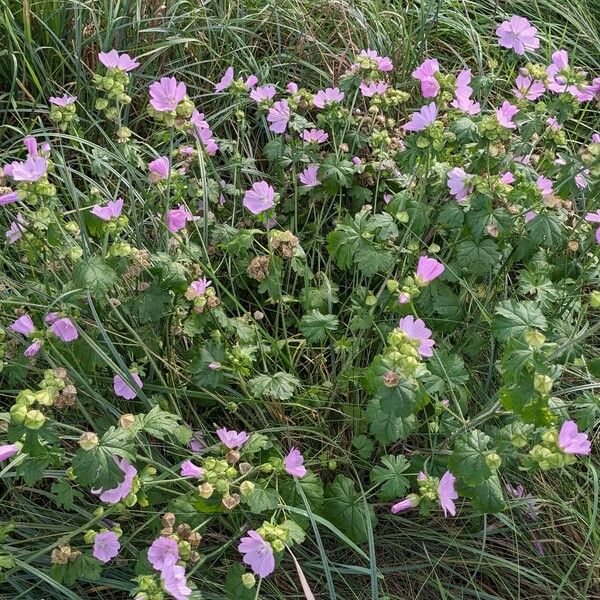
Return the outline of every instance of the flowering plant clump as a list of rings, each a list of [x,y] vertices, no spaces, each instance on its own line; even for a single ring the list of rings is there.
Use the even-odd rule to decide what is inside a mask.
[[[557,48],[550,64],[532,61],[541,41],[527,19],[516,16],[497,26],[498,52],[512,52],[519,65],[507,89],[493,85],[504,73],[475,76],[467,69],[452,73],[442,59],[427,58],[406,81],[397,81],[392,60],[369,48],[358,52],[339,77],[316,90],[229,69],[201,95],[180,75],[166,74],[148,85],[135,79],[145,60],[114,50],[99,53],[91,82],[98,94],[90,107],[74,96],[51,97],[44,124],[4,161],[0,185],[8,282],[3,288],[0,348],[7,383],[0,435],[1,468],[48,495],[79,519],[85,502],[94,518],[58,540],[46,557],[51,576],[63,585],[97,579],[116,564],[128,565],[127,589],[136,600],[200,598],[207,580],[201,574],[219,560],[227,568],[228,597],[255,598],[263,581],[297,561],[291,550],[324,523],[357,548],[380,523],[400,518],[447,518],[502,511],[523,492],[513,473],[582,468],[591,452],[598,407],[572,381],[599,368],[584,341],[599,328],[589,324],[600,307],[600,210],[600,134],[572,127],[572,120],[599,103],[600,85]],[[79,121],[89,111],[102,123],[103,140],[88,140]],[[96,147],[78,177],[71,170],[86,143]],[[15,562],[0,562],[9,578]],[[252,139],[252,152],[245,156],[244,138]]]

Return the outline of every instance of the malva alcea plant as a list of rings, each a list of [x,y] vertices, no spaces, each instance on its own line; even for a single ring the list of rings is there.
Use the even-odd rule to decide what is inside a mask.
[[[119,165],[95,146],[85,177],[73,176],[67,165],[87,147],[77,96],[52,97],[42,115],[49,127],[25,138],[22,154],[3,167],[1,196],[12,282],[3,293],[5,323],[1,342],[6,377],[20,386],[5,414],[0,457],[17,480],[50,489],[66,510],[92,506],[94,526],[62,536],[48,555],[51,577],[69,586],[78,578],[93,580],[123,556],[131,560],[129,591],[138,600],[201,598],[203,564],[216,555],[229,566],[228,582],[246,594],[287,564],[287,554],[307,537],[313,514],[358,544],[367,540],[382,511],[424,518],[454,517],[462,511],[501,512],[506,504],[505,491],[517,498],[514,470],[576,469],[591,451],[590,419],[581,405],[561,392],[565,373],[586,367],[586,319],[600,307],[598,291],[600,233],[589,225],[600,221],[594,201],[599,191],[600,134],[571,127],[573,117],[598,102],[600,82],[569,63],[566,51],[553,51],[550,65],[524,61],[523,56],[541,46],[534,27],[519,16],[498,25],[499,51],[519,63],[511,98],[502,98],[492,84],[503,72],[475,78],[469,69],[445,73],[443,61],[430,57],[413,71],[411,82],[395,82],[392,61],[373,50],[362,50],[340,78],[315,91],[228,68],[211,93],[196,97],[185,82],[167,74],[143,89],[135,79],[141,60],[112,50],[98,54],[98,71],[90,80],[98,93],[93,110],[115,144]],[[378,462],[367,475],[371,487],[360,495],[345,456],[312,445],[292,427],[307,431],[321,419],[331,431],[348,435],[361,460]],[[209,107],[230,106],[223,138]],[[491,339],[494,348],[485,382],[478,373]],[[9,555],[1,563],[7,577],[18,567]],[[109,410],[90,430],[99,402]],[[252,139],[254,153],[243,154],[245,138]]]

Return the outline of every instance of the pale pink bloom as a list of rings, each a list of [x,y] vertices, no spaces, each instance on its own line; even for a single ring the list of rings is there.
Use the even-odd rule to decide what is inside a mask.
[[[599,227],[596,231],[595,236],[596,241],[600,246],[600,229]]]
[[[234,77],[234,71],[233,67],[228,67],[221,79],[214,87],[214,91],[218,93],[222,92],[228,88],[233,83]]]
[[[415,319],[412,315],[408,315],[399,320],[399,329],[404,332],[407,337],[411,340],[419,342],[419,353],[424,357],[431,357],[433,354],[433,347],[435,343],[430,337],[432,332],[426,327],[424,322],[420,319]]]
[[[420,481],[426,481],[427,479],[427,475],[422,471],[420,471],[417,476],[417,480]]]
[[[331,88],[329,87],[324,90],[318,91],[313,98],[313,105],[319,108],[323,108],[327,106],[336,102],[341,102],[344,98],[344,93],[340,91],[337,87]]]
[[[97,534],[94,539],[93,556],[102,563],[110,562],[109,561],[117,556],[120,548],[120,544],[117,535],[111,531],[105,531]]]
[[[159,157],[148,164],[148,168],[150,172],[150,180],[154,183],[160,180],[165,179],[169,177],[170,169],[169,157]]]
[[[217,370],[221,368],[221,364],[217,362],[211,362],[207,365],[209,369],[213,370]]]
[[[66,94],[61,97],[50,97],[49,102],[54,105],[62,107],[65,107],[75,103],[78,97],[74,96],[70,96]]]
[[[241,447],[249,439],[249,435],[244,431],[239,432],[232,430],[227,430],[225,427],[220,429],[216,430],[217,435],[222,443],[226,446],[231,449],[235,449]]]
[[[315,143],[320,144],[325,142],[329,138],[328,133],[321,129],[311,128],[313,129],[304,129],[301,135],[302,139],[308,143]]]
[[[527,223],[534,219],[537,215],[537,212],[533,211],[534,210],[530,210],[525,213],[524,218],[525,223]]]
[[[274,571],[275,565],[275,561],[272,546],[265,540],[254,530],[249,530],[247,536],[242,538],[238,548],[239,552],[243,554],[243,562],[251,568],[254,573],[260,577],[266,577]]]
[[[393,65],[391,60],[388,56],[384,57],[379,56],[375,50],[367,49],[363,50],[359,53],[359,57],[371,59],[377,63],[377,69],[382,72],[389,72],[393,70]]]
[[[593,213],[587,213],[585,216],[585,220],[589,222],[596,223],[600,223],[600,209]]]
[[[203,469],[193,464],[190,460],[185,460],[181,465],[180,473],[182,477],[190,477],[201,478],[205,475]]]
[[[383,195],[383,200],[385,204],[389,204],[393,198],[393,195],[389,193],[387,193]]]
[[[196,297],[203,295],[213,282],[205,277],[191,282],[186,295],[190,296],[189,291],[191,287],[192,293],[193,296]]]
[[[32,136],[27,136],[22,140],[25,146],[29,155],[33,157],[38,156],[37,144],[36,139]]]
[[[553,193],[553,185],[552,181],[548,178],[544,176],[540,175],[536,181],[536,185],[543,197],[547,197]]]
[[[287,100],[282,100],[274,103],[269,109],[267,117],[267,120],[270,124],[269,129],[275,133],[284,133],[287,127],[290,116],[290,110]]]
[[[20,447],[15,444],[2,444],[0,447],[0,461],[2,461],[11,458],[20,452]]]
[[[306,475],[307,471],[304,465],[304,459],[298,448],[292,448],[283,461],[284,468],[287,473],[295,477],[302,478]]]
[[[554,130],[558,130],[562,129],[562,126],[555,117],[548,117],[546,121],[546,124]]]
[[[23,162],[16,161],[4,168],[5,172],[16,181],[23,181],[33,183],[38,181],[46,175],[48,164],[46,158],[39,156],[28,156],[28,158]],[[6,169],[10,167],[8,171]]]
[[[417,112],[412,113],[410,121],[402,126],[406,131],[417,132],[424,130],[436,120],[437,116],[437,106],[433,102],[428,105],[425,105]]]
[[[19,191],[11,191],[13,192],[8,192],[0,196],[0,206],[8,205],[19,200]],[[5,167],[4,172],[8,174]]]
[[[359,87],[362,94],[366,97],[371,97],[377,94],[382,95],[386,92],[388,88],[388,84],[382,81],[368,83],[363,81]]]
[[[496,32],[499,39],[498,41],[499,45],[505,48],[512,49],[517,55],[522,55],[527,51],[538,49],[540,45],[539,38],[536,36],[537,30],[526,18],[518,16],[512,16],[510,20],[505,21],[497,27]]]
[[[14,321],[9,327],[13,331],[21,334],[25,336],[29,335],[35,331],[35,326],[31,318],[27,313]]]
[[[201,431],[193,431],[192,438],[189,443],[189,446],[192,451],[196,453],[201,453],[206,448],[206,444],[204,440],[204,433]]]
[[[188,221],[194,220],[193,216],[185,206],[179,204],[179,207],[175,209],[168,209],[166,216],[166,221],[167,229],[172,233],[176,233],[185,227]]]
[[[399,304],[406,304],[410,302],[411,301],[411,297],[408,293],[402,292],[400,292],[398,300]]]
[[[115,456],[113,458],[124,475],[123,481],[116,487],[112,489],[103,491],[101,490],[91,490],[94,495],[99,495],[100,500],[111,504],[115,504],[126,498],[131,491],[133,484],[133,480],[137,473],[137,469],[125,458],[120,459]]]
[[[38,353],[41,348],[42,344],[41,340],[37,339],[35,339],[32,344],[29,345],[26,349],[23,354],[27,357],[30,358],[34,356]]]
[[[90,211],[93,214],[102,220],[107,221],[116,218],[120,216],[122,211],[124,202],[122,198],[118,198],[117,200],[113,201],[108,201],[107,206],[94,205]]]
[[[246,79],[244,83],[247,88],[250,89],[254,88],[257,85],[258,81],[258,77],[254,74],[250,74]]]
[[[173,563],[166,563],[161,572],[161,580],[166,591],[176,600],[187,600],[193,591],[187,586],[184,567]]]
[[[443,264],[435,259],[427,256],[420,256],[418,263],[415,278],[418,284],[422,286],[426,285],[441,275],[445,269]]]
[[[545,91],[544,83],[538,80],[533,80],[529,77],[518,75],[515,81],[515,87],[513,90],[513,94],[519,99],[524,100],[524,99],[532,101],[537,99],[543,95]]]
[[[173,77],[162,77],[159,81],[152,83],[149,87],[150,99],[150,103],[155,110],[159,112],[170,112],[175,111],[180,103],[186,95],[186,86],[183,82],[179,82]]]
[[[352,163],[356,166],[360,166],[362,164],[362,160],[360,159],[361,158],[356,156],[351,159]]]
[[[299,174],[298,178],[305,188],[310,188],[318,186],[320,182],[317,176],[318,170],[319,169],[318,165],[310,165]]]
[[[294,94],[298,92],[298,87],[297,83],[293,82],[289,82],[286,87],[286,89],[290,94]]]
[[[257,87],[250,92],[250,97],[257,102],[261,102],[263,101],[272,99],[276,94],[276,90],[275,86],[271,85],[266,85]]]
[[[412,77],[420,81],[421,87],[421,93],[423,97],[428,98],[437,96],[440,90],[440,86],[434,75],[439,71],[439,62],[435,59],[426,59],[423,63],[412,72]]]
[[[131,58],[127,53],[120,54],[114,49],[113,49],[107,53],[101,52],[98,54],[98,58],[101,63],[108,68],[115,68],[127,73],[135,69],[140,65],[137,59]]]
[[[60,314],[57,312],[50,312],[45,316],[44,320],[46,324],[51,325],[57,321],[60,317]]]
[[[472,100],[471,97],[473,90],[470,86],[471,79],[472,77],[470,69],[466,69],[459,72],[459,73],[456,79],[455,98],[451,103],[451,106],[465,113],[473,115],[478,114],[481,110],[480,104]]]
[[[274,205],[275,191],[266,181],[260,181],[253,184],[253,185],[250,189],[246,191],[243,200],[243,206],[247,208],[253,214],[257,215],[273,207]]]
[[[12,222],[9,228],[5,233],[5,235],[9,244],[13,244],[17,242],[22,236],[22,234],[25,230],[24,225],[25,221],[21,213],[17,213],[16,220]]]
[[[531,165],[531,157],[526,155],[522,156],[521,155],[517,155],[513,157],[514,162],[516,162],[527,166]]]
[[[588,183],[588,177],[590,173],[589,169],[583,169],[574,177],[576,185],[579,189],[583,189],[587,187]]]
[[[161,572],[167,565],[176,563],[179,559],[179,550],[177,542],[174,539],[166,537],[159,537],[153,541],[147,552],[148,559],[154,569]]]
[[[512,104],[507,101],[504,101],[501,107],[496,110],[496,119],[500,125],[509,129],[513,129],[517,127],[516,126],[512,119],[519,111],[518,107]]]
[[[113,380],[113,390],[116,395],[125,399],[131,400],[137,397],[137,392],[119,375],[114,375]],[[135,382],[139,388],[143,388],[143,383],[137,372],[130,372],[130,376]]]
[[[500,182],[506,185],[510,185],[510,184],[514,183],[515,179],[514,175],[509,171],[506,171],[500,178]]]
[[[455,86],[455,96],[463,96],[468,98],[472,95],[473,91],[472,87],[470,85],[472,77],[471,69],[466,69],[460,71],[456,78]]]
[[[202,128],[196,127],[195,134],[197,138],[201,143],[209,156],[215,155],[219,148],[213,136],[212,130],[209,128]]]
[[[593,135],[592,133],[591,139],[592,143],[596,144],[600,144],[600,133],[594,133]]]
[[[458,202],[465,199],[474,189],[473,185],[469,183],[470,179],[472,176],[468,174],[460,167],[456,167],[448,172],[448,178],[447,185],[450,191],[450,194],[454,196]]]
[[[481,111],[480,103],[474,101],[469,97],[461,95],[457,95],[453,101],[452,99],[451,106],[465,113],[472,115],[479,114]]]
[[[552,53],[552,63],[547,67],[546,71],[548,78],[548,88],[555,93],[561,93],[569,91],[570,87],[567,83],[566,78],[560,73],[569,68],[568,53],[564,50],[560,50]],[[577,91],[576,86],[574,91]]]
[[[449,514],[455,517],[456,511],[455,503],[453,501],[458,498],[458,494],[455,488],[456,477],[449,471],[446,471],[440,480],[438,487],[438,500],[446,518]]]
[[[591,452],[591,442],[588,438],[588,434],[578,432],[577,424],[574,421],[570,420],[564,422],[559,432],[558,441],[559,448],[566,454],[581,455],[589,455]]]
[[[417,502],[416,501],[415,496],[408,496],[408,497],[395,504],[391,507],[391,511],[394,515],[411,509],[417,506]]]
[[[197,128],[204,129],[208,129],[209,125],[205,119],[204,113],[199,112],[197,109],[194,109],[190,118],[190,123]]]
[[[60,318],[53,323],[50,328],[51,332],[65,342],[69,342],[74,340],[78,338],[78,332],[75,326],[72,321],[68,318]]]

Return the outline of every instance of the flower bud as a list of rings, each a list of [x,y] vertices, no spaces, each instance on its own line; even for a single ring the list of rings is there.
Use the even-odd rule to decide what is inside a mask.
[[[553,381],[551,377],[537,373],[534,373],[534,386],[535,390],[544,395],[549,394],[552,389],[553,385]]]
[[[388,279],[386,282],[386,287],[388,291],[389,292],[393,294],[394,293],[399,289],[399,285],[400,285],[398,281],[393,279]]]
[[[239,489],[242,496],[246,497],[251,495],[253,492],[255,488],[255,484],[253,482],[249,481],[245,481],[243,482],[242,482]]]
[[[590,297],[590,306],[595,309],[600,308],[600,291],[594,290],[596,291],[591,292]]]
[[[42,427],[46,419],[46,417],[38,410],[30,410],[25,414],[24,424],[27,428],[36,430]]]
[[[241,577],[242,582],[243,586],[247,589],[251,589],[255,586],[256,582],[255,576],[251,573],[244,573]]]
[[[205,499],[208,499],[213,495],[214,491],[214,486],[207,482],[203,482],[198,488],[200,496]]]
[[[275,552],[280,552],[284,550],[285,546],[285,545],[281,540],[277,539],[270,543],[272,547]]]
[[[527,344],[533,348],[537,349],[541,347],[545,343],[546,339],[544,335],[540,332],[532,330],[525,333],[524,338]]]
[[[20,404],[16,404],[11,407],[10,411],[11,419],[14,423],[18,424],[22,424],[24,422],[28,409],[26,405]]]
[[[490,452],[485,456],[485,461],[488,467],[492,470],[497,470],[501,466],[502,460],[500,456],[494,452]]]
[[[97,532],[93,530],[88,530],[84,535],[84,540],[85,544],[92,544],[97,534]]]
[[[78,441],[81,448],[87,451],[91,450],[98,446],[99,440],[98,436],[92,432],[84,432],[80,437]]]

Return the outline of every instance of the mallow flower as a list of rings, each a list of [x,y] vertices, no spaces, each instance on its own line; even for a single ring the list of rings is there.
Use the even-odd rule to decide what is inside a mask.
[[[375,50],[370,49],[366,49],[359,52],[359,57],[363,58],[367,58],[374,61],[377,65],[377,69],[382,72],[389,72],[393,70],[393,65],[391,60],[388,56],[383,57],[379,55]]]
[[[318,186],[320,182],[317,176],[318,170],[319,169],[318,165],[310,165],[300,173],[298,177],[304,188],[310,188]]]
[[[35,326],[31,318],[28,314],[24,314],[13,322],[9,327],[13,331],[21,334],[25,336],[29,335],[35,331]]]
[[[275,86],[271,85],[266,85],[264,86],[258,86],[251,90],[250,94],[250,98],[257,102],[261,102],[263,101],[272,99],[276,94],[276,90]]]
[[[214,92],[219,93],[225,91],[233,83],[234,77],[234,71],[233,67],[228,67],[218,83],[214,87]]]
[[[420,110],[411,114],[411,117],[409,122],[403,125],[403,127],[406,131],[417,132],[424,130],[436,120],[437,116],[437,105],[433,102],[428,105],[424,105]]]
[[[117,556],[120,548],[120,544],[117,536],[113,531],[100,532],[94,537],[93,556],[103,563],[109,562],[109,561]]]
[[[329,136],[328,133],[321,129],[311,128],[313,129],[304,129],[301,134],[303,140],[308,143],[313,143],[320,144],[326,142]]]
[[[149,86],[150,100],[151,106],[158,112],[171,112],[176,110],[179,104],[184,98],[187,91],[186,86],[183,82],[179,82],[173,77],[163,77]]]
[[[0,461],[6,460],[14,456],[19,453],[20,447],[15,444],[2,444],[0,447]]]
[[[148,168],[150,172],[150,181],[154,183],[160,180],[165,179],[169,176],[170,168],[170,163],[168,157],[158,157],[158,158],[148,163]]]
[[[386,92],[388,88],[388,84],[382,81],[378,81],[369,83],[362,81],[359,87],[361,92],[364,97],[371,97],[377,94],[382,95]]]
[[[73,104],[77,101],[77,97],[68,95],[69,94],[65,94],[61,97],[50,97],[49,102],[54,105],[61,107],[65,107]]]
[[[507,49],[511,49],[518,55],[522,55],[527,51],[534,50],[540,47],[540,39],[536,36],[537,28],[531,25],[529,21],[525,18],[520,16],[512,16],[509,20],[505,21],[498,26],[496,30],[499,45]]]
[[[474,189],[473,185],[469,183],[470,179],[472,176],[468,174],[460,167],[455,167],[448,172],[448,178],[447,185],[450,191],[450,194],[454,196],[456,200],[460,202],[466,198]]]
[[[589,455],[591,452],[591,443],[586,433],[579,432],[577,425],[574,421],[570,420],[564,422],[559,432],[558,439],[558,446],[565,454],[580,455]]]
[[[435,259],[427,256],[420,256],[418,263],[415,278],[417,285],[423,287],[441,275],[444,271],[444,265]]]
[[[109,68],[118,69],[124,72],[128,72],[136,69],[139,65],[138,59],[131,58],[127,53],[119,54],[114,48],[108,52],[101,52],[97,55],[99,60],[105,67]]]
[[[545,197],[550,196],[553,192],[553,185],[552,181],[548,178],[544,176],[540,175],[536,181],[536,185],[538,189],[544,198]]]
[[[438,489],[438,500],[446,518],[449,514],[455,517],[456,511],[454,500],[458,499],[458,494],[455,488],[456,477],[449,471],[446,471],[439,482]]]
[[[163,568],[161,572],[161,580],[166,591],[177,600],[186,600],[191,595],[192,591],[187,585],[184,567],[173,563],[167,563]]]
[[[433,356],[433,347],[435,343],[433,339],[430,338],[432,331],[426,327],[424,322],[420,319],[415,319],[413,315],[408,315],[399,320],[399,329],[405,333],[409,340],[419,342],[419,346],[418,350],[421,356],[425,357],[429,357]]]
[[[324,90],[319,90],[314,96],[312,101],[314,106],[322,109],[326,106],[330,105],[337,102],[341,102],[344,98],[344,93],[340,91],[338,87],[331,88],[329,87]]]
[[[48,162],[43,156],[30,156],[23,162],[12,162],[7,172],[7,167],[4,169],[6,173],[16,181],[22,181],[30,183],[35,183],[45,176],[47,172]]]
[[[203,469],[197,466],[189,460],[186,460],[181,464],[180,473],[182,477],[190,477],[201,478],[205,475]]]
[[[275,102],[269,109],[267,116],[267,120],[270,124],[269,129],[275,133],[284,133],[287,127],[290,116],[290,110],[287,100],[280,100],[282,101]]]
[[[34,356],[38,353],[41,348],[42,344],[42,341],[38,339],[35,339],[32,344],[29,345],[26,349],[23,354],[27,357],[30,358]]]
[[[439,71],[439,62],[435,59],[426,59],[423,63],[412,72],[412,77],[420,81],[421,87],[421,93],[424,98],[429,98],[436,97],[440,90],[440,86],[434,75]]]
[[[12,191],[4,194],[0,195],[0,206],[7,205],[16,202],[19,198],[19,191]],[[8,174],[5,167],[5,173]]]
[[[244,431],[239,432],[232,430],[228,430],[225,428],[221,428],[217,430],[216,429],[216,433],[222,443],[230,449],[236,449],[240,447],[248,441],[249,435]]]
[[[245,192],[243,199],[243,206],[249,210],[253,214],[257,215],[273,207],[275,203],[275,192],[272,186],[270,186],[266,181],[260,181],[253,184],[251,188]]]
[[[298,449],[294,447],[290,451],[285,457],[283,461],[284,468],[287,473],[295,477],[301,478],[305,476],[307,472],[306,468],[304,466],[304,458]]]
[[[22,234],[25,230],[25,221],[21,213],[17,213],[15,221],[11,222],[9,229],[5,233],[5,235],[9,244],[13,244],[17,242],[22,236]]]
[[[175,233],[186,227],[187,221],[193,221],[195,219],[188,209],[182,205],[177,208],[168,210],[166,216],[166,222],[167,228],[171,233]]]
[[[72,321],[68,318],[60,318],[53,322],[50,328],[51,333],[52,333],[60,339],[65,342],[69,342],[74,340],[78,338],[78,332],[75,326]]]
[[[243,537],[238,547],[239,552],[243,554],[243,562],[250,567],[255,574],[263,578],[268,576],[274,571],[275,565],[275,560],[272,546],[255,531],[250,529],[247,536]]]
[[[174,539],[166,537],[160,537],[154,540],[147,552],[148,559],[154,569],[161,572],[167,564],[175,564],[179,559],[179,550],[177,542]]]
[[[417,507],[420,499],[418,495],[414,494],[409,494],[406,498],[391,506],[391,511],[394,515],[411,509]]]
[[[101,501],[111,504],[116,504],[128,496],[132,489],[134,477],[137,475],[137,469],[125,458],[121,458],[114,456],[113,458],[124,475],[124,479],[117,487],[107,490],[91,490],[93,494],[98,495]]]
[[[118,396],[128,400],[136,399],[138,393],[118,374],[113,376],[113,387],[114,393]],[[134,372],[130,372],[130,375],[139,388],[143,388],[143,383],[138,373]]]
[[[90,211],[93,214],[102,220],[107,221],[117,218],[121,215],[123,207],[124,202],[122,198],[119,198],[113,201],[108,201],[105,206],[98,205],[94,205]]]
[[[515,129],[516,125],[513,121],[514,116],[519,112],[518,107],[505,100],[500,108],[496,110],[496,118],[499,124],[504,127],[510,129]]]
[[[543,95],[545,91],[545,85],[540,80],[533,80],[529,77],[518,75],[515,81],[515,87],[512,91],[517,99],[534,101]]]

